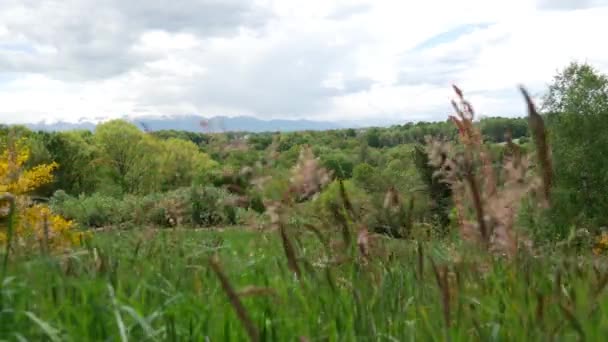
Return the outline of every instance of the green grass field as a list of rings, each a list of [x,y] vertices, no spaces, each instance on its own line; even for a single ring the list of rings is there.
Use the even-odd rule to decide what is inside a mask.
[[[220,232],[187,230],[110,232],[96,234],[85,250],[58,257],[38,257],[26,260],[12,260],[2,281],[0,309],[0,340],[133,341],[239,341],[248,339],[247,331],[209,262],[211,256],[217,254],[223,271],[244,307],[244,313],[253,324],[253,333],[262,341],[373,341],[446,340],[458,341],[481,340],[603,340],[608,332],[608,300],[603,290],[608,280],[608,272],[589,258],[563,258],[553,255],[519,257],[508,263],[462,249],[447,248],[448,244],[424,245],[420,250],[414,241],[387,241],[382,255],[363,261],[355,249],[340,262],[328,263],[328,253],[312,234],[290,234],[297,248],[298,264],[302,271],[300,280],[289,270],[278,233],[263,233],[231,229]]]

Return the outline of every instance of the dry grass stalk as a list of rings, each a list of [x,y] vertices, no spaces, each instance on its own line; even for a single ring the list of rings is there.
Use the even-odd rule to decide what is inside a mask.
[[[543,189],[544,199],[547,205],[549,204],[550,196],[550,192],[553,180],[552,173],[552,163],[547,139],[547,135],[543,119],[538,113],[534,104],[530,96],[524,87],[519,87],[526,101],[528,109],[528,115],[529,125],[533,134],[533,138],[535,143],[538,162],[541,168],[541,172],[543,184]]]
[[[219,279],[222,287],[227,296],[239,319],[245,328],[251,341],[259,342],[259,335],[258,331],[241,301],[237,293],[224,273],[222,268],[217,258],[213,256],[209,261],[210,266]]]
[[[451,312],[450,297],[450,293],[448,275],[448,268],[444,265],[440,267],[437,266],[432,258],[430,260],[433,271],[435,275],[436,281],[441,293],[441,300],[443,311],[444,320],[447,328],[449,328],[451,324],[451,320],[450,318]]]
[[[424,252],[422,243],[418,242],[417,247],[418,267],[418,279],[420,282],[423,278],[424,272]]]
[[[579,334],[580,340],[585,341],[586,339],[584,330],[580,322],[577,318],[576,315],[571,308],[567,306],[562,303],[559,303],[559,307],[562,312],[567,319],[571,324],[572,326],[577,332]]]
[[[303,201],[311,198],[321,191],[331,180],[331,173],[321,166],[319,160],[314,155],[310,147],[306,146],[301,149],[297,164],[292,170],[292,176],[290,180],[290,186],[287,192],[283,196],[282,200],[269,203],[266,206],[267,212],[271,220],[271,225],[273,229],[277,229],[280,235],[289,269],[296,274],[297,278],[301,279],[301,271],[297,259],[295,248],[288,235],[284,221],[284,213],[286,208],[292,205],[294,201]]]
[[[391,186],[387,191],[385,195],[383,206],[384,209],[387,209],[393,212],[399,210],[401,203],[400,197],[398,192],[394,186]]]
[[[287,259],[287,265],[292,272],[294,272],[299,279],[301,275],[300,268],[297,261],[295,248],[287,233],[284,220],[284,212],[286,205],[283,203],[288,200],[281,201],[277,201],[266,204],[266,211],[270,218],[270,222],[272,229],[276,229],[281,237],[281,242],[283,246],[283,250]]]
[[[509,128],[505,134],[506,145],[505,154],[506,157],[512,158],[512,159],[516,166],[518,166],[521,161],[522,155],[522,150],[520,146],[514,143],[513,142],[512,137],[512,133],[510,129]]]
[[[291,241],[287,235],[284,225],[279,225],[279,231],[281,238],[284,250],[287,260],[289,269],[296,274],[297,278],[300,279],[301,277],[301,272],[297,260],[295,249]]]
[[[343,180],[341,179],[340,178],[339,183],[340,196],[343,202],[344,207],[351,216],[351,218],[355,219],[359,217],[358,216],[346,191]]]
[[[429,154],[430,164],[440,169],[437,174],[451,186],[455,205],[458,213],[458,222],[463,239],[483,245],[487,249],[505,255],[514,256],[521,244],[529,242],[515,232],[516,216],[523,198],[530,194],[535,193],[541,188],[548,200],[548,188],[551,183],[550,163],[542,119],[535,111],[532,102],[524,91],[533,118],[530,122],[540,141],[539,147],[539,157],[542,170],[542,179],[532,174],[532,167],[528,156],[522,156],[520,150],[508,137],[507,148],[500,175],[494,169],[491,156],[482,140],[480,131],[473,123],[475,114],[469,102],[465,100],[462,91],[457,87],[453,87],[460,102],[452,102],[457,114],[449,117],[459,130],[459,139],[463,150],[459,150],[447,142],[427,139],[427,150]],[[502,184],[497,179],[503,179]]]
[[[541,292],[537,292],[537,306],[535,311],[535,315],[536,319],[539,324],[543,324],[545,308],[545,299]]]
[[[237,295],[242,298],[242,297],[259,296],[267,296],[278,297],[278,295],[274,289],[266,287],[248,286],[237,292]]]
[[[357,238],[357,244],[360,252],[365,261],[367,259],[370,257],[370,235],[368,230],[367,227],[363,227],[359,230]]]
[[[319,159],[314,156],[312,149],[308,146],[304,146],[301,151],[296,165],[292,170],[292,176],[290,180],[291,188],[295,193],[298,201],[303,201],[311,198],[319,192],[332,180],[332,173],[321,166]]]
[[[333,218],[339,225],[341,229],[341,233],[345,249],[351,245],[351,233],[347,218],[343,211],[341,206],[335,203],[330,203],[329,208],[333,216]]]

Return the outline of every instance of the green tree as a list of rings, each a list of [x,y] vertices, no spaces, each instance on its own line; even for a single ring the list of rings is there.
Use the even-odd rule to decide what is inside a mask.
[[[368,146],[376,148],[381,148],[380,131],[378,128],[370,128],[366,135],[367,143]]]
[[[92,140],[92,134],[88,131],[68,131],[70,132],[49,133],[44,135],[45,145],[50,154],[53,161],[57,162],[60,165],[55,173],[55,188],[63,190],[68,193],[73,195],[90,194],[96,191],[98,183],[103,182],[102,176],[104,169],[103,165],[98,163],[100,155],[99,150],[94,144]]]
[[[353,180],[360,188],[364,189],[369,192],[381,191],[383,190],[379,188],[377,180],[378,176],[378,172],[375,168],[370,165],[366,163],[359,163],[353,170]]]
[[[162,158],[164,154],[164,147],[161,142],[150,135],[143,135],[130,152],[129,167],[123,179],[124,191],[128,193],[146,194],[162,190],[162,183],[164,179]]]
[[[162,146],[151,135],[147,135],[134,125],[122,120],[112,120],[97,126],[94,138],[102,153],[101,163],[109,168],[112,179],[119,186],[123,193],[144,193],[159,190],[160,186],[160,158],[162,151]]]
[[[354,163],[341,152],[335,152],[328,155],[321,156],[323,166],[329,170],[333,171],[333,175],[341,179],[347,179],[352,178]]]
[[[491,118],[485,118],[480,121],[480,128],[482,133],[486,140],[493,142],[504,142],[506,134],[510,132],[512,139],[517,139],[523,137],[528,136],[528,125],[526,119],[522,118],[506,118],[495,117]]]
[[[554,201],[555,213],[560,213],[560,219],[563,223],[572,222],[577,218],[591,221],[597,227],[608,224],[608,216],[606,212],[608,205],[608,133],[608,78],[587,64],[572,63],[555,77],[544,99],[544,111],[548,114],[548,119],[554,163],[555,182]]]
[[[170,138],[163,142],[161,161],[162,179],[163,190],[170,190],[178,187],[189,186],[197,176],[201,176],[217,165],[208,155],[200,151],[196,144],[190,141],[174,138]]]

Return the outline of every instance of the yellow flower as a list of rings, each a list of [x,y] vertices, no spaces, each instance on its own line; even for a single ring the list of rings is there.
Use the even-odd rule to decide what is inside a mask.
[[[13,236],[18,245],[28,248],[34,248],[39,247],[41,242],[51,249],[66,247],[76,244],[81,240],[79,233],[74,231],[74,224],[58,215],[53,214],[48,206],[42,205],[31,205],[27,193],[41,186],[52,182],[53,178],[52,172],[58,167],[58,163],[42,164],[27,170],[23,167],[31,155],[24,139],[15,140],[9,138],[6,148],[0,155],[0,193],[9,192],[16,196],[16,214],[14,218]],[[7,227],[0,226],[0,245],[4,245],[7,241]],[[0,203],[0,215],[5,217],[8,213],[8,203]]]
[[[608,233],[602,233],[601,235],[596,238],[595,246],[594,246],[593,250],[594,254],[598,255],[603,254],[607,251],[608,251]]]

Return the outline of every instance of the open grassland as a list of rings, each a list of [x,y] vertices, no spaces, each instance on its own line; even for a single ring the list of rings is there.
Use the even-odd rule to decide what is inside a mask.
[[[238,230],[212,231],[173,230],[169,231],[136,231],[99,232],[83,250],[70,255],[12,260],[2,280],[0,310],[0,338],[7,340],[120,340],[127,341],[163,340],[180,341],[189,340],[234,341],[252,338],[267,341],[309,340],[314,341],[387,340],[485,340],[602,340],[608,332],[608,299],[604,293],[608,272],[600,259],[565,257],[549,252],[541,257],[521,256],[508,262],[441,244],[398,240],[386,241],[381,252],[371,251],[369,258],[363,260],[360,253],[331,254],[313,234],[303,233],[291,236],[301,274],[299,278],[289,269],[279,234]],[[229,282],[222,285],[220,276],[225,276]]]

